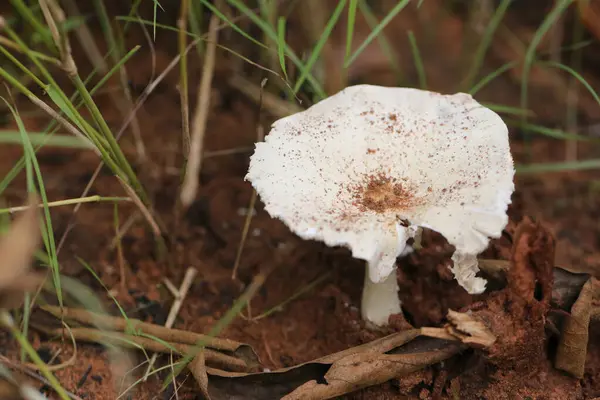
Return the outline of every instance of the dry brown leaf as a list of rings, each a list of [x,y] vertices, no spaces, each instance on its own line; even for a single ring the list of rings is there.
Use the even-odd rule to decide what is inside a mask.
[[[41,284],[44,278],[41,274],[33,273],[29,270],[34,253],[40,243],[38,202],[37,197],[32,195],[29,200],[29,207],[12,224],[9,230],[0,240],[0,308],[9,309],[19,307],[22,301],[22,293],[33,290]]]
[[[496,341],[496,337],[484,323],[473,316],[466,313],[460,313],[449,309],[448,312],[447,317],[450,323],[446,328],[448,329],[449,333],[457,337],[464,343],[472,347],[488,347],[493,345]]]
[[[312,361],[291,367],[263,373],[241,373],[229,372],[207,368],[210,379],[209,391],[212,400],[251,400],[287,398],[283,396],[302,396],[288,398],[325,398],[322,393],[348,393],[360,388],[377,384],[394,378],[400,374],[421,369],[455,354],[466,346],[457,342],[421,337],[421,328],[396,333],[369,343],[326,356]],[[325,379],[331,385],[320,385]]]
[[[598,281],[594,278],[590,278],[585,284],[582,289],[577,300],[573,305],[570,316],[566,317],[557,351],[555,363],[556,368],[569,373],[578,378],[583,378],[589,335],[589,326],[594,295],[598,290]]]
[[[430,352],[403,354],[360,353],[352,355],[335,362],[324,376],[325,383],[320,383],[316,380],[309,381],[281,399],[285,400],[317,400],[333,398],[363,388],[380,384],[400,376],[414,372],[433,364],[443,361],[460,351],[461,346],[451,346]]]

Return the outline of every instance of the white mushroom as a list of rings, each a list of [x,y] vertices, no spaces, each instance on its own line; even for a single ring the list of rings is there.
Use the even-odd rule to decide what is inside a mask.
[[[406,241],[415,234],[417,227],[425,227],[441,233],[455,248],[452,271],[459,284],[472,294],[485,291],[485,280],[476,276],[478,269],[476,256],[487,247],[489,238],[499,237],[508,220],[506,212],[513,190],[514,167],[509,147],[507,127],[496,113],[482,106],[466,93],[447,95],[414,89],[360,85],[349,87],[301,112],[276,121],[265,141],[257,144],[246,179],[252,182],[271,216],[279,218],[302,238],[321,240],[330,246],[348,246],[354,257],[368,261],[361,308],[363,318],[377,325],[387,325],[389,315],[400,312],[395,265],[397,257],[408,250]]]

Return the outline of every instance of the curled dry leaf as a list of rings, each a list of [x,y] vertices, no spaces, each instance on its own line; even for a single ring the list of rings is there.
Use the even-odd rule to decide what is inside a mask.
[[[333,398],[363,388],[384,383],[394,378],[414,372],[433,364],[440,362],[452,356],[460,350],[460,346],[450,344],[434,351],[422,352],[414,352],[403,354],[360,353],[344,358],[333,364],[324,376],[324,383],[314,380],[308,381],[288,395],[283,397],[284,400],[317,400]]]
[[[447,317],[450,323],[446,328],[450,334],[457,337],[464,343],[473,347],[488,347],[494,344],[497,338],[483,322],[472,315],[465,313],[456,312],[449,309]]]
[[[572,306],[571,313],[564,322],[563,330],[558,347],[555,363],[555,367],[569,373],[578,378],[583,377],[589,337],[589,326],[594,296],[599,291],[598,281],[594,278],[590,278],[583,287],[576,302]]]
[[[308,362],[291,367],[263,373],[241,373],[229,372],[207,368],[210,379],[209,392],[212,400],[226,400],[291,399],[325,399],[349,393],[358,389],[378,384],[408,373],[413,372],[448,358],[466,348],[462,343],[419,336],[423,334],[421,329],[413,329],[396,333],[380,339]]]
[[[10,309],[20,307],[23,292],[34,290],[43,282],[44,276],[29,271],[34,252],[39,246],[40,238],[37,197],[31,196],[29,200],[29,207],[12,224],[9,231],[0,239],[0,308]]]

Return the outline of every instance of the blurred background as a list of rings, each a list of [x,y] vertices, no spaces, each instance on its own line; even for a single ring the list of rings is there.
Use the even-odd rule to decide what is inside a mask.
[[[595,275],[600,267],[600,97],[600,2],[593,0],[455,0],[59,0],[11,0],[0,3],[0,97],[0,217],[6,232],[16,208],[25,204],[28,192],[37,192],[44,204],[41,248],[35,255],[35,271],[47,271],[53,283],[44,303],[93,307],[81,299],[93,298],[106,309],[164,325],[173,299],[165,279],[179,286],[189,265],[198,273],[173,324],[179,328],[203,333],[227,316],[225,337],[251,344],[267,369],[287,367],[368,341],[380,335],[364,329],[358,312],[363,266],[345,250],[297,240],[281,222],[271,219],[244,178],[255,142],[263,138],[273,121],[305,108],[347,86],[360,83],[421,88],[443,93],[466,92],[502,116],[508,126],[517,173],[508,236],[526,215],[544,223],[556,237],[556,265]],[[433,253],[408,259],[399,277],[407,321],[414,326],[441,324],[448,308],[458,308],[477,300],[457,287],[447,270],[451,248],[433,232],[423,240]],[[68,390],[100,399],[114,399],[114,369],[100,347],[80,346],[76,362],[55,371],[58,379]],[[15,315],[24,338],[54,363],[65,362],[74,352],[68,341],[50,341],[52,335],[28,326],[39,297],[29,298]],[[347,398],[384,398],[435,390],[426,377],[411,384],[392,384],[363,391]],[[227,313],[270,263],[280,264],[256,292],[241,319]],[[512,241],[504,237],[496,241],[486,256],[509,260]],[[159,379],[134,385],[138,398],[151,398],[158,391]],[[600,395],[599,377],[592,372],[579,389],[587,396]],[[9,335],[2,339],[7,359],[26,361]],[[282,244],[295,243],[294,251],[282,258],[276,255]],[[489,397],[505,383],[500,377],[486,388]]]

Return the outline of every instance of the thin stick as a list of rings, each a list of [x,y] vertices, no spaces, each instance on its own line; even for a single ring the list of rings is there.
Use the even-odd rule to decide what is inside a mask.
[[[103,344],[110,344],[135,349],[143,349],[147,351],[166,353],[176,352],[183,355],[188,354],[194,349],[194,346],[175,342],[161,342],[142,336],[136,336],[118,332],[101,331],[97,329],[84,327],[71,328],[71,332],[75,340]],[[210,349],[204,349],[206,361],[233,371],[248,371],[248,366],[244,360]],[[36,324],[34,328],[51,336],[66,337],[62,328],[50,328]]]
[[[203,340],[206,346],[215,349],[234,352],[245,344],[228,339],[212,337],[194,332],[175,329],[170,329],[163,326],[144,322],[136,319],[130,318],[126,320],[123,318],[91,312],[84,309],[68,308],[63,308],[62,310],[58,307],[46,305],[47,306],[40,306],[43,310],[57,317],[85,324],[93,325],[99,328],[120,331],[124,331],[129,328],[158,338],[168,342],[176,342],[186,344],[194,344],[200,340]]]
[[[163,281],[166,287],[174,298],[175,298],[179,295],[179,291],[178,290],[168,278],[164,278]]]
[[[61,200],[49,202],[47,204],[48,207],[54,207],[71,205],[84,203],[99,202],[105,201],[108,202],[131,201],[131,199],[126,197],[102,197],[98,195],[93,195],[95,196],[90,196],[81,198]],[[0,214],[10,213],[11,214],[18,212],[24,211],[30,208],[32,206],[17,206],[4,209],[0,209]],[[36,206],[39,208],[43,208],[44,207],[43,203]]]
[[[204,140],[210,104],[210,94],[215,66],[216,50],[218,39],[218,34],[219,18],[215,13],[210,18],[208,43],[206,49],[202,76],[198,92],[196,107],[193,118],[190,149],[188,163],[180,195],[181,203],[184,208],[188,208],[195,198],[199,186],[198,178],[201,168]]]
[[[180,309],[197,273],[196,269],[190,266],[186,271],[179,290],[178,290],[172,305],[165,324],[165,327],[172,328]],[[157,357],[157,353],[154,353],[150,360],[143,378],[144,383],[150,375]]]

